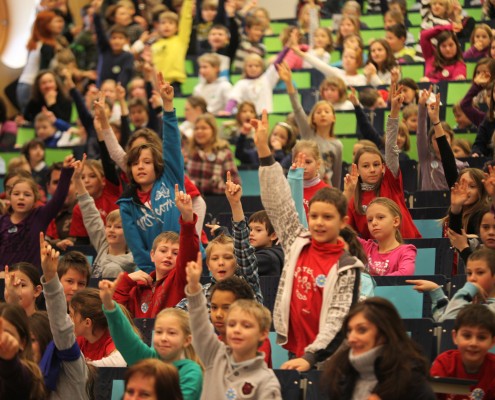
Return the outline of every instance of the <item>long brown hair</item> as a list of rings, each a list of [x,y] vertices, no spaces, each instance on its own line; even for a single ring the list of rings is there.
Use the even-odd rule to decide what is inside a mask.
[[[358,178],[358,182],[355,189],[354,200],[355,211],[359,215],[365,215],[365,211],[363,210],[362,201],[362,191],[361,186],[362,180],[360,176]],[[364,154],[367,153],[375,154],[379,156],[382,164],[386,164],[384,158],[381,152],[376,148],[369,146],[364,146],[356,152],[353,162],[354,164],[358,165],[360,157]],[[375,196],[379,196],[381,184],[381,179],[375,189]]]

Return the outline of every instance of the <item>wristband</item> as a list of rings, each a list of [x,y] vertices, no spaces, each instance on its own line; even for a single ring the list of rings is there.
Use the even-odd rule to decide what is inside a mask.
[[[441,122],[440,120],[439,122],[431,124],[434,126],[436,126],[442,123]]]

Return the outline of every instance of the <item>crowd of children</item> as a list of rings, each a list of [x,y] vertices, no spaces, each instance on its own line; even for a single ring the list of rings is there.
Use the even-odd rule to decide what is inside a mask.
[[[299,0],[294,22],[282,28],[273,24],[267,10],[251,0],[197,0],[145,2],[91,0],[82,10],[83,26],[74,25],[66,0],[41,0],[27,45],[28,59],[17,82],[6,92],[19,114],[9,122],[4,101],[0,101],[0,149],[21,151],[4,166],[4,192],[0,196],[0,278],[5,287],[0,306],[0,399],[93,399],[100,368],[127,367],[123,398],[184,399],[283,399],[285,389],[271,367],[301,372],[322,369],[320,392],[334,399],[495,399],[495,290],[495,169],[493,158],[495,119],[495,75],[494,4],[487,0],[482,10],[486,21],[477,23],[456,0],[423,0],[413,7],[403,0],[368,1],[368,13],[381,9],[384,29],[366,43],[363,39],[367,27],[360,2],[348,0],[338,6],[316,0]],[[462,282],[453,295],[434,277],[418,276],[420,248],[428,246],[409,206],[410,166],[417,157],[418,191],[442,192],[449,206],[437,223],[454,256],[452,265],[441,267]],[[440,325],[454,319],[450,348],[434,358],[409,337],[396,307],[410,300],[405,297],[392,302],[374,295],[376,285],[391,276],[431,299],[431,319]],[[432,391],[431,377],[468,379],[469,395]],[[355,141],[339,136],[339,121],[356,117]],[[153,323],[151,345],[146,344],[135,319]],[[50,166],[48,153],[62,148],[73,154]],[[408,76],[408,65],[424,63],[423,78]],[[452,94],[454,83],[470,79],[468,92]],[[306,70],[315,86],[307,90],[296,76]],[[417,11],[419,29],[413,34],[410,11]],[[293,113],[278,113],[282,95]],[[258,200],[244,194],[254,184],[259,191]],[[258,169],[259,183],[250,181],[249,169]],[[273,32],[281,32],[276,51],[265,45],[278,38]],[[477,133],[473,144],[458,134]],[[281,362],[276,354],[281,345],[288,354]],[[25,141],[21,129],[35,133]],[[259,199],[263,208],[252,210]]]

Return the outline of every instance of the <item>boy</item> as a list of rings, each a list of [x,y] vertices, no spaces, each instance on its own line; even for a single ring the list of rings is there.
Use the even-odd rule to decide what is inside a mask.
[[[215,24],[210,30],[208,34],[208,43],[212,52],[218,55],[220,59],[220,71],[219,76],[229,79],[230,75],[230,69],[234,59],[239,42],[239,30],[234,18],[229,18],[230,23],[229,30],[226,26]]]
[[[396,24],[386,28],[385,39],[390,46],[398,63],[403,64],[418,61],[418,57],[416,57],[416,50],[411,47],[406,47],[405,43],[407,39],[407,31],[405,25],[401,24]]]
[[[488,352],[495,344],[495,314],[482,305],[470,304],[461,310],[455,320],[452,335],[457,350],[449,350],[439,355],[434,361],[430,371],[432,376],[477,380],[476,384],[470,387],[471,395],[442,394],[437,398],[447,400],[490,399],[495,398],[495,355]]]
[[[153,43],[151,47],[153,64],[155,65],[156,70],[162,73],[165,81],[168,81],[174,88],[176,95],[180,94],[180,85],[186,81],[185,61],[190,39],[192,27],[192,14],[193,0],[184,0],[180,14],[180,20],[176,13],[167,11],[160,14],[157,31],[160,38]]]
[[[456,122],[456,127],[455,125],[454,129],[474,131],[477,131],[477,127],[472,123],[463,111],[461,107],[460,102],[458,102],[453,105],[452,111]]]
[[[195,228],[197,217],[193,212],[192,207],[191,197],[178,189],[178,184],[175,188],[176,205],[182,215],[179,219],[180,227],[180,234],[173,232],[164,232],[158,235],[155,239],[150,253],[151,259],[155,266],[155,271],[148,274],[141,270],[123,276],[113,296],[114,300],[126,307],[135,318],[154,318],[163,308],[175,306],[184,296],[184,288],[186,281],[185,267],[187,262],[191,260],[199,250],[199,240]]]
[[[216,1],[218,0],[203,0],[200,7],[197,7],[196,18],[197,22],[196,27],[196,33],[197,49],[200,54],[208,49],[208,33],[212,26],[217,23],[220,24],[228,25],[228,22],[225,10],[225,0]]]
[[[285,178],[281,165],[274,160],[268,144],[268,115],[263,111],[262,121],[252,120],[253,125],[256,130],[256,140],[260,165],[260,185],[262,202],[273,225],[286,255],[274,309],[274,324],[277,335],[277,341],[296,357],[282,365],[282,369],[295,369],[299,371],[306,371],[318,361],[322,361],[338,348],[343,338],[338,334],[341,329],[343,321],[350,308],[359,298],[360,274],[364,267],[361,261],[349,255],[344,249],[344,244],[339,238],[340,232],[348,222],[346,197],[336,188],[324,188],[319,190],[309,203],[308,230],[301,224],[293,201],[288,201],[291,197],[290,186]]]
[[[402,118],[403,116],[402,122],[406,125],[409,132],[415,132],[417,131],[418,123],[418,106],[415,104],[410,104],[403,108],[402,113]]]
[[[45,111],[36,115],[34,121],[34,125],[36,136],[44,142],[46,148],[68,147],[78,145],[82,142],[80,137],[72,137],[71,125],[61,119],[57,119],[53,113],[49,111]]]
[[[250,300],[254,300],[254,294],[248,283],[244,280],[235,276],[231,277],[219,282],[212,286],[211,296],[210,319],[220,339],[226,344],[226,318],[231,304],[240,299]],[[259,348],[258,350],[266,355],[264,358],[269,368],[272,368],[271,355],[271,346],[268,337]]]
[[[134,65],[134,58],[132,53],[124,50],[124,47],[129,44],[129,38],[125,28],[115,25],[110,31],[108,40],[105,32],[101,18],[100,12],[102,0],[97,0],[95,3],[95,10],[93,18],[95,30],[97,37],[98,52],[97,77],[97,87],[101,86],[102,82],[109,79],[119,82],[125,87],[132,77]]]
[[[408,280],[405,282],[415,284],[414,289],[420,292],[428,292],[432,299],[432,306],[433,320],[441,322],[447,319],[455,319],[460,310],[475,300],[483,303],[495,314],[495,251],[485,247],[475,251],[468,257],[468,261],[466,267],[467,281],[463,287],[457,291],[450,301],[448,299],[439,285],[433,282],[426,280]]]
[[[190,322],[194,347],[205,366],[205,372],[202,399],[240,398],[273,399],[282,399],[280,385],[273,371],[269,369],[263,359],[263,355],[256,350],[267,339],[271,322],[270,311],[254,300],[236,300],[229,308],[226,318],[226,337],[227,345],[219,341],[212,329],[208,316],[205,297],[200,282],[202,271],[201,253],[198,253],[197,261],[188,263],[187,268],[187,276],[188,284],[185,290],[190,304]]]
[[[207,53],[198,58],[199,70],[199,74],[202,79],[203,80],[194,87],[193,95],[204,98],[207,102],[207,110],[208,112],[216,115],[226,107],[227,101],[233,85],[224,78],[219,78],[221,60],[216,54]]]
[[[67,303],[71,301],[74,294],[79,291],[87,287],[90,276],[90,265],[85,255],[78,251],[70,251],[60,258],[58,264],[57,273],[65,295]]]
[[[245,20],[245,30],[246,34],[242,38],[236,51],[233,65],[235,73],[242,73],[246,56],[250,54],[257,54],[263,59],[266,53],[265,45],[261,43],[263,36],[264,29],[262,21],[253,16],[248,16]]]

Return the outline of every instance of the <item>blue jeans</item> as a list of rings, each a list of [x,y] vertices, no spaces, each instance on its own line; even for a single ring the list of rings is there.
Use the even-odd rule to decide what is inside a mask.
[[[17,101],[20,111],[23,114],[25,111],[26,107],[29,102],[31,98],[33,85],[25,83],[19,82],[18,83],[16,89],[16,93]]]

